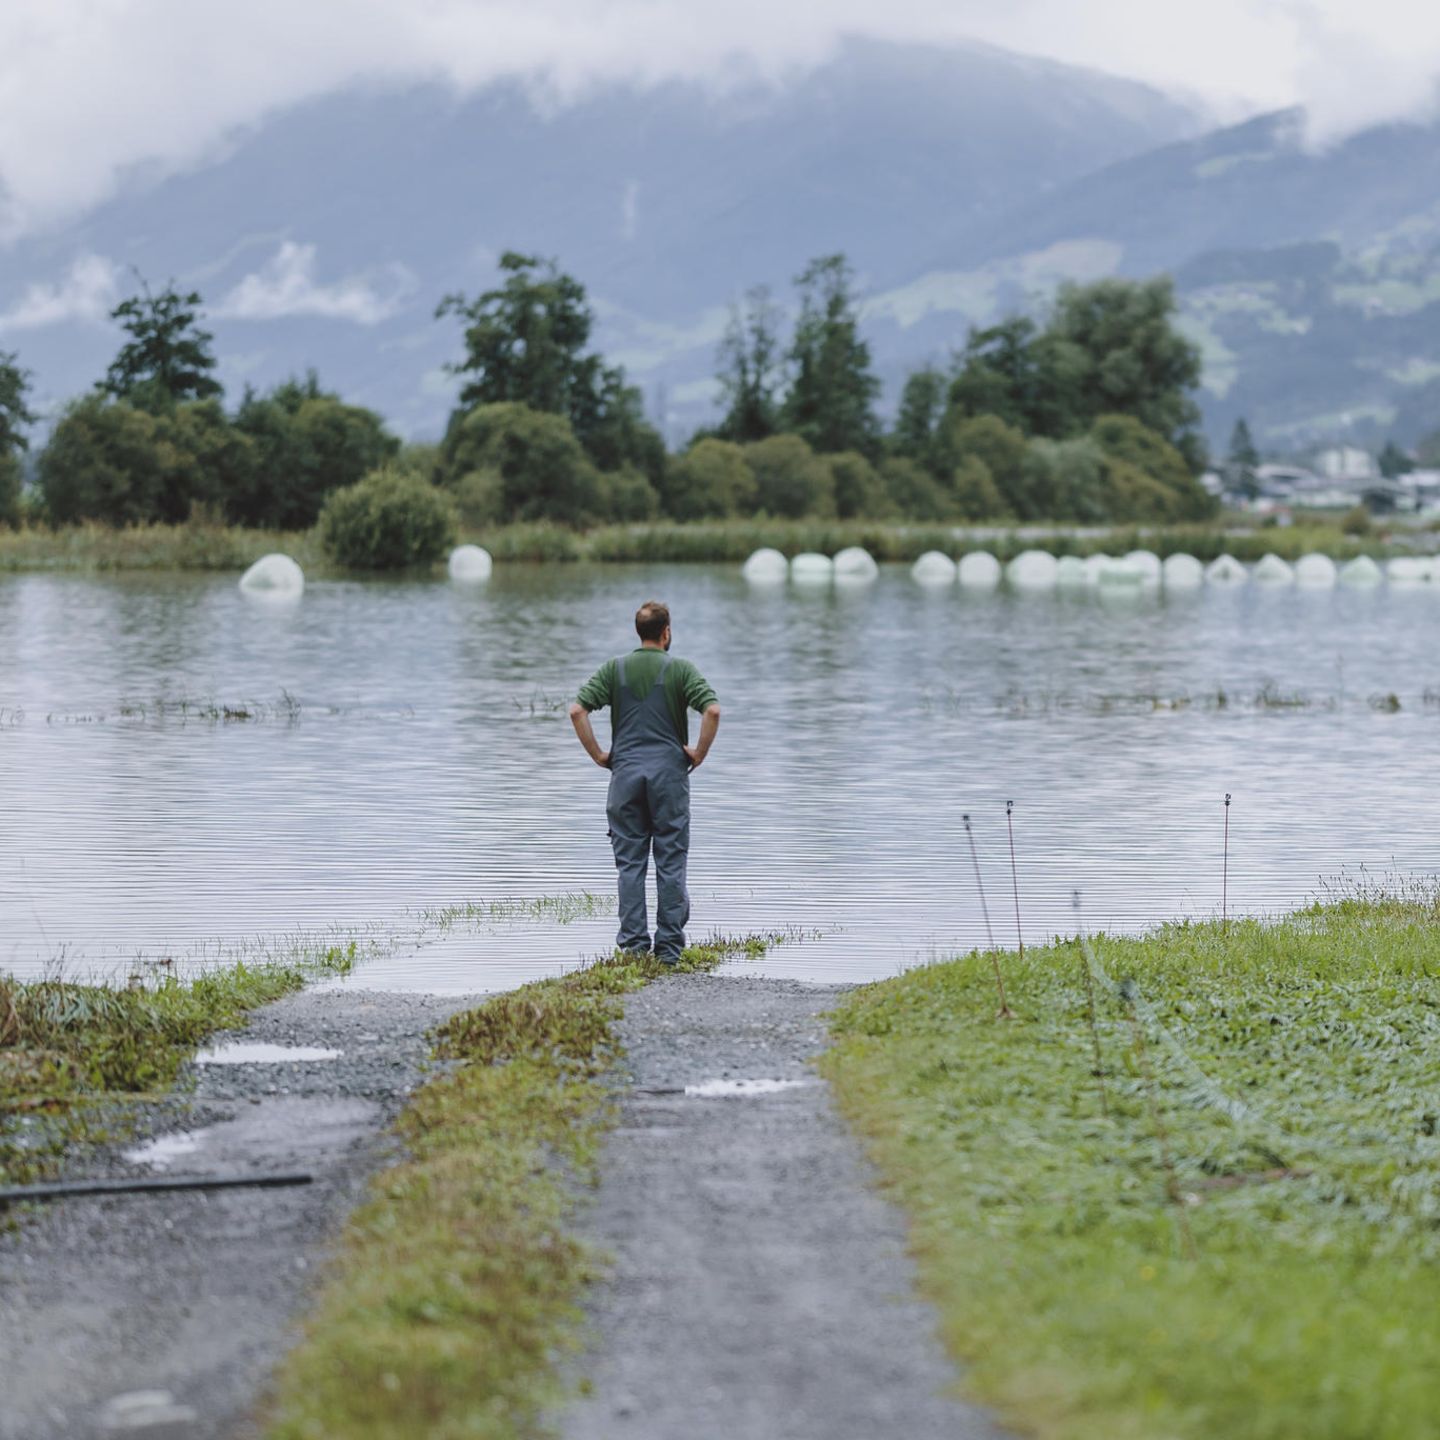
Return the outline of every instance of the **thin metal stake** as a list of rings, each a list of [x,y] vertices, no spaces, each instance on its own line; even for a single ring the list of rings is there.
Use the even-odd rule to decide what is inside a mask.
[[[1228,935],[1228,837],[1229,813],[1232,795],[1227,791],[1224,800],[1224,838],[1222,868],[1222,933]]]
[[[1013,800],[1007,800],[1006,804],[1007,826],[1009,833],[1010,856],[1011,860],[1017,930],[1018,956],[1023,960],[1024,951],[1023,938],[1021,927],[1021,913],[1018,889],[1018,877],[1013,830]]]
[[[1008,1007],[984,890],[970,817],[967,812],[962,818],[970,846],[980,900],[989,942],[989,952],[996,979],[1000,1005],[997,1018],[1013,1018],[1013,1013]]]
[[[1080,915],[1081,895],[1079,889],[1072,891],[1072,902],[1076,915],[1083,971],[1086,985],[1088,1020],[1092,1041],[1093,1063],[1093,1073],[1098,1083],[1103,1115],[1108,1116],[1108,1098],[1104,1076],[1104,1064],[1098,1025],[1098,1018],[1089,944]]]

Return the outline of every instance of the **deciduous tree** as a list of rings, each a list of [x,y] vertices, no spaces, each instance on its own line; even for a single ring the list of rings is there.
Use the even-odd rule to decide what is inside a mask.
[[[112,397],[152,411],[162,411],[186,400],[201,400],[222,395],[222,387],[211,373],[217,364],[210,348],[214,336],[199,327],[198,316],[202,299],[198,292],[179,293],[172,282],[156,295],[142,279],[142,292],[123,301],[110,313],[129,337],[112,363],[100,388]]]

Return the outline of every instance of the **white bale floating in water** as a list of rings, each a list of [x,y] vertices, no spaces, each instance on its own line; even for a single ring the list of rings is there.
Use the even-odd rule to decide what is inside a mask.
[[[289,556],[279,553],[271,553],[260,558],[246,570],[239,583],[242,592],[256,596],[280,598],[297,597],[304,593],[304,576],[301,567]]]
[[[1385,568],[1387,578],[1393,584],[1405,585],[1426,584],[1433,578],[1431,562],[1427,557],[1394,557],[1388,561]]]
[[[1089,578],[1085,561],[1079,557],[1067,555],[1057,559],[1056,581],[1057,586],[1069,588],[1086,586]]]
[[[828,584],[834,577],[834,563],[830,557],[814,552],[804,552],[794,557],[790,565],[791,578],[798,584],[809,585]]]
[[[1095,553],[1086,558],[1085,563],[1088,582],[1093,585],[1099,583],[1100,576],[1105,567],[1115,562],[1112,556],[1104,553]]]
[[[1121,558],[1107,557],[1105,563],[1096,570],[1096,582],[1106,593],[1123,591],[1137,593],[1153,582],[1147,570],[1127,557]]]
[[[471,544],[464,544],[454,549],[449,556],[447,568],[450,579],[460,583],[478,583],[487,580],[492,573],[493,563],[491,555],[484,548]]]
[[[1384,576],[1377,562],[1367,556],[1359,556],[1347,562],[1339,568],[1338,577],[1340,582],[1350,586],[1367,587],[1378,585]]]
[[[927,586],[942,586],[953,585],[956,580],[958,567],[951,557],[941,552],[932,550],[924,553],[915,561],[911,568],[911,576],[917,583]]]
[[[1139,570],[1146,584],[1159,584],[1162,577],[1162,563],[1156,553],[1143,549],[1128,552],[1124,559],[1125,563]]]
[[[774,548],[761,548],[753,553],[742,565],[742,576],[749,582],[759,584],[772,584],[784,582],[789,570],[789,565],[784,555]]]
[[[1223,586],[1235,586],[1247,584],[1249,577],[1248,572],[1242,563],[1226,552],[1206,566],[1205,577],[1208,584]]]
[[[988,552],[976,551],[962,557],[957,567],[958,581],[962,587],[974,589],[993,589],[1000,583],[1002,568],[997,558]]]
[[[1337,568],[1333,560],[1324,555],[1312,553],[1302,556],[1295,564],[1295,579],[1300,586],[1308,588],[1326,588],[1335,586],[1337,575]]]
[[[873,557],[861,547],[847,547],[838,552],[833,561],[835,580],[851,583],[860,583],[872,581],[878,576],[879,568]]]
[[[1272,553],[1266,553],[1256,565],[1252,577],[1257,584],[1276,586],[1282,586],[1294,583],[1295,575],[1291,566],[1281,558]]]
[[[1202,586],[1204,581],[1204,567],[1196,557],[1183,553],[1169,555],[1164,561],[1162,567],[1162,578],[1165,588],[1171,590],[1189,590]]]
[[[1047,552],[1036,550],[1027,550],[1014,557],[1006,568],[1006,578],[1013,587],[1024,589],[1043,589],[1052,587],[1057,583],[1058,563],[1055,557]]]

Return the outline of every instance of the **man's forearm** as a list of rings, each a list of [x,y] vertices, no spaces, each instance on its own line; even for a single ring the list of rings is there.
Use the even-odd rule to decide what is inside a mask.
[[[578,738],[591,759],[601,766],[608,765],[608,755],[601,748],[594,733],[589,713],[577,702],[570,705],[569,714]]]
[[[718,704],[712,704],[702,714],[699,736],[695,748],[697,762],[705,757],[715,740],[720,721],[720,708]]]

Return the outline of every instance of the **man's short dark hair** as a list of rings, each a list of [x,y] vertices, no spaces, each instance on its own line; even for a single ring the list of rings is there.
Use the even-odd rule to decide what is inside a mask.
[[[636,632],[642,641],[658,642],[666,629],[671,625],[670,614],[667,606],[657,601],[647,601],[637,611],[635,619]]]

